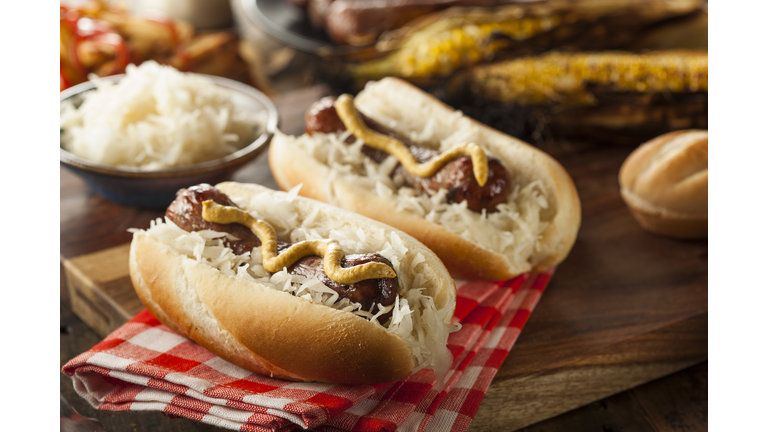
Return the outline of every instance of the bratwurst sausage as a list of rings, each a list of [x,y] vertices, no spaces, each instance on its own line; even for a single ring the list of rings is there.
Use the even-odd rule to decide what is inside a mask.
[[[402,178],[404,184],[422,192],[430,191],[435,192],[441,189],[447,189],[447,201],[457,203],[466,201],[468,209],[477,212],[495,212],[497,205],[506,202],[511,186],[508,172],[498,158],[488,157],[489,176],[485,185],[480,187],[474,176],[472,162],[470,156],[461,156],[447,163],[447,164],[431,177],[419,177],[410,173],[400,163],[393,171],[392,178]],[[346,127],[336,112],[334,97],[326,97],[314,103],[305,114],[305,132],[310,135],[314,133],[337,133],[345,131]],[[411,152],[419,163],[423,163],[441,155],[437,150],[417,145],[409,140],[397,135],[386,127],[358,112],[358,114],[368,127],[375,131],[398,139],[408,146]],[[362,153],[380,164],[389,155],[385,152],[368,146],[363,146]],[[355,138],[351,135],[347,140],[348,144],[354,142]]]
[[[176,198],[166,210],[165,216],[172,221],[180,228],[188,232],[207,230],[229,233],[240,240],[224,239],[224,245],[232,249],[237,256],[252,250],[255,247],[261,246],[261,242],[255,234],[247,227],[237,224],[220,224],[204,220],[202,216],[204,201],[212,200],[220,205],[238,207],[226,194],[208,184],[201,184],[177,191]],[[279,241],[278,241],[278,250],[282,249]]]
[[[221,224],[205,221],[202,216],[204,201],[211,200],[221,205],[238,207],[226,194],[206,183],[177,191],[177,197],[166,210],[166,217],[185,231],[213,230],[230,234],[238,238],[238,240],[225,239],[224,244],[239,255],[261,246],[261,240],[248,228],[239,224]],[[338,293],[340,297],[362,305],[363,310],[370,311],[372,306],[377,303],[387,306],[393,304],[398,293],[398,284],[397,277],[393,278],[368,279],[352,284],[341,284],[330,279],[323,269],[323,258],[318,256],[309,256],[299,260],[288,268],[288,273],[318,280]],[[392,267],[391,262],[379,254],[351,254],[345,256],[340,263],[343,269],[371,262],[380,262]],[[290,244],[278,239],[277,245],[278,253],[288,248]]]

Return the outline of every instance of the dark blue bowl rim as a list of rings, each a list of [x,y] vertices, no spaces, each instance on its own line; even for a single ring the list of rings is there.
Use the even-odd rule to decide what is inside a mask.
[[[65,165],[84,170],[102,174],[121,177],[149,178],[175,177],[181,174],[199,173],[217,170],[245,162],[265,150],[276,130],[278,125],[278,112],[273,102],[264,94],[258,90],[248,85],[231,79],[205,74],[196,74],[211,79],[215,84],[228,90],[242,93],[257,100],[263,105],[268,114],[268,118],[265,132],[258,137],[249,145],[235,152],[220,158],[193,165],[154,171],[147,171],[136,168],[118,168],[97,164],[74,155],[60,147],[60,162]],[[82,94],[96,88],[95,83],[87,81],[60,92],[60,102]],[[117,82],[124,77],[124,73],[103,78],[110,81]]]

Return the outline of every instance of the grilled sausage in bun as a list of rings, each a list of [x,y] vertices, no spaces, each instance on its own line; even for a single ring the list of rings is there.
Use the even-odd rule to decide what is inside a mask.
[[[289,380],[340,383],[377,383],[394,381],[420,368],[432,368],[440,378],[453,362],[446,345],[448,333],[456,328],[451,322],[455,303],[455,285],[441,262],[430,250],[407,234],[361,216],[316,201],[254,185],[224,183],[217,186],[200,185],[180,190],[163,220],[154,221],[148,230],[135,230],[130,253],[130,274],[137,294],[152,314],[169,328],[188,337],[219,356],[239,366],[261,374]]]
[[[397,78],[386,78],[369,84],[355,98],[344,94],[337,99],[322,99],[307,112],[306,134],[296,137],[277,133],[270,146],[269,163],[279,187],[287,190],[303,183],[301,194],[375,219],[409,233],[435,252],[455,277],[505,280],[529,271],[541,271],[562,261],[573,246],[580,223],[580,203],[572,180],[560,164],[540,150],[470,119],[410,84]]]

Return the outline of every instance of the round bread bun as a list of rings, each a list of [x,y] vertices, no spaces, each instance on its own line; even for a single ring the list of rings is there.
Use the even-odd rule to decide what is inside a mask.
[[[451,231],[414,213],[398,210],[395,203],[353,180],[333,175],[329,166],[313,157],[298,144],[296,138],[278,132],[273,139],[269,151],[269,163],[274,177],[282,190],[288,190],[303,182],[300,194],[322,201],[331,203],[395,227],[410,234],[433,250],[455,277],[472,279],[505,280],[530,271],[542,271],[561,262],[567,256],[575,241],[581,219],[580,201],[572,180],[563,167],[550,156],[536,148],[467,117],[407,82],[396,78],[385,78],[377,82],[369,82],[364,90],[355,97],[355,105],[362,113],[404,135],[414,131],[418,133],[429,127],[446,135],[458,127],[471,128],[478,138],[475,142],[500,159],[509,172],[513,188],[539,182],[548,206],[540,211],[539,218],[548,225],[539,236],[535,246],[524,256],[511,256],[500,253]],[[387,110],[387,118],[381,115],[382,109]],[[431,118],[435,127],[427,126]]]
[[[412,351],[403,339],[381,326],[351,313],[328,307],[242,277],[230,275],[178,252],[150,234],[151,230],[135,232],[130,251],[130,275],[139,298],[156,318],[172,330],[191,339],[217,355],[245,369],[264,375],[288,380],[339,383],[379,383],[397,380],[419,367]],[[353,213],[297,196],[291,202],[299,223],[316,211],[313,216],[335,227],[346,225],[370,235],[381,229],[390,237],[395,232],[408,250],[398,274],[401,298],[405,289],[403,280],[413,280],[413,275],[404,275],[406,267],[420,274],[421,288],[432,298],[444,328],[423,328],[427,332],[436,332],[443,345],[432,354],[430,367],[440,376],[450,365],[452,357],[445,346],[455,304],[456,290],[453,281],[439,259],[427,248],[406,234]],[[239,198],[252,199],[261,193],[284,198],[286,194],[255,185],[228,182],[215,186],[235,201]],[[419,253],[425,261],[414,264],[413,259]],[[264,218],[268,222],[279,225],[279,221]]]
[[[683,130],[664,134],[638,147],[624,162],[619,173],[619,180],[622,196],[635,218],[643,228],[654,233],[677,238],[706,238],[708,230],[708,132],[704,130]]]

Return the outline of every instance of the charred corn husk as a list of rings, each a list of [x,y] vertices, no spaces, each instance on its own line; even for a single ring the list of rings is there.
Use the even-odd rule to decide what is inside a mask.
[[[378,51],[390,53],[383,58],[352,66],[352,75],[358,79],[374,79],[388,75],[415,78],[446,76],[460,68],[491,60],[501,53],[541,50],[565,46],[591,50],[615,48],[639,38],[640,30],[665,19],[694,13],[702,8],[703,0],[585,0],[577,2],[562,0],[553,0],[541,3],[509,5],[492,8],[478,8],[456,7],[424,17],[397,31],[383,36],[377,46]]]
[[[598,102],[594,92],[684,93],[708,91],[708,52],[665,51],[640,54],[619,52],[581,53],[550,53],[545,55],[528,57],[477,67],[458,79],[454,85],[465,85],[471,93],[495,102],[508,103],[523,106],[548,106],[557,105],[574,106],[593,105]]]

